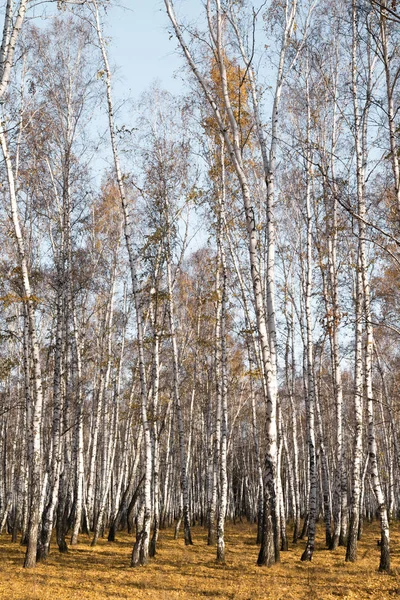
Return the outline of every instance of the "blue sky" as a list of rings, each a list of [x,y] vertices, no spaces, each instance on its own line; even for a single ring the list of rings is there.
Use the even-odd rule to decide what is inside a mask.
[[[114,7],[108,11],[108,16],[105,20],[105,34],[111,36],[112,40],[109,49],[111,61],[117,69],[114,85],[118,96],[131,97],[136,98],[142,92],[147,89],[154,80],[158,80],[161,86],[174,93],[180,92],[182,88],[180,77],[174,77],[183,66],[183,61],[176,51],[177,45],[175,39],[169,39],[168,29],[169,23],[163,0],[120,0],[128,8]],[[184,10],[187,15],[198,1],[192,0],[185,2]]]
[[[111,65],[115,68],[113,79],[113,94],[117,107],[121,100],[130,99],[134,101],[156,81],[160,86],[175,94],[185,91],[185,80],[187,76],[184,59],[179,53],[176,38],[170,36],[171,27],[163,0],[120,0],[127,8],[112,6],[103,20],[104,35],[112,38],[108,50]],[[200,0],[178,0],[176,4],[180,15],[185,19],[195,19],[195,15],[202,7]],[[194,250],[206,243],[206,237],[203,231],[198,232],[199,225],[198,218],[192,213],[191,218],[190,235],[195,237],[190,242],[190,250]],[[130,103],[116,112],[118,125],[125,124],[131,127]]]

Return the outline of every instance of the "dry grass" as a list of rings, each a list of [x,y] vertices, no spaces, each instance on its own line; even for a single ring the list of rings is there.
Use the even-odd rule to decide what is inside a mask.
[[[345,564],[343,547],[332,553],[324,549],[323,540],[319,538],[312,563],[301,563],[299,559],[304,545],[304,541],[281,555],[281,564],[268,568],[256,567],[257,547],[254,542],[255,527],[244,524],[227,527],[227,564],[223,566],[215,564],[215,550],[207,546],[204,529],[197,527],[193,529],[195,546],[186,548],[182,539],[174,542],[172,530],[162,531],[157,556],[144,568],[132,569],[128,567],[133,538],[125,534],[119,534],[119,541],[112,545],[101,539],[97,547],[91,548],[88,540],[84,540],[66,555],[61,555],[54,549],[46,563],[30,571],[22,568],[24,548],[9,543],[9,538],[3,535],[0,539],[0,598],[9,600],[114,599],[168,599],[214,598],[218,600],[307,599],[325,600],[342,598],[383,600],[400,596],[400,566],[398,524],[392,526],[392,574],[378,573],[379,550],[377,546],[378,530],[376,525],[366,527],[364,537],[359,547],[359,561],[355,564]]]

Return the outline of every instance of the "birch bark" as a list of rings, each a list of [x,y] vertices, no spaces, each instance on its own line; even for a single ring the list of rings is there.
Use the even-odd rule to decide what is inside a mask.
[[[143,565],[147,562],[148,557],[151,517],[151,496],[152,458],[151,437],[148,416],[148,404],[144,352],[142,309],[140,302],[137,272],[137,261],[132,248],[130,215],[128,210],[124,179],[121,168],[116,140],[113,104],[111,86],[111,72],[101,28],[97,0],[91,0],[94,16],[96,30],[104,66],[110,137],[119,192],[122,207],[124,228],[124,236],[128,254],[136,314],[137,338],[138,344],[142,418],[145,447],[144,511],[143,527],[138,539],[135,544],[132,553],[131,566]]]

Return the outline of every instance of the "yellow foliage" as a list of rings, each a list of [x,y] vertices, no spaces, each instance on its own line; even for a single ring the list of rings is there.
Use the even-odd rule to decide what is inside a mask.
[[[9,293],[4,296],[0,296],[0,302],[2,302],[4,307],[8,307],[14,303],[23,302],[31,302],[37,304],[41,302],[41,299],[37,296],[33,294],[29,296],[19,296],[15,294]]]
[[[227,84],[230,103],[241,134],[242,147],[247,143],[251,128],[251,119],[248,107],[249,84],[246,75],[245,70],[238,65],[234,59],[230,59],[224,54],[223,58],[227,76]],[[214,56],[211,61],[211,67],[210,71],[212,84],[212,90],[220,109],[221,115],[226,122],[227,116],[224,106],[222,84],[219,66]],[[214,115],[211,115],[204,120],[206,132],[213,137],[217,145],[219,145],[219,140],[220,132]]]
[[[21,302],[23,298],[15,294],[9,293],[4,296],[1,296],[0,299],[4,307],[8,307],[13,304],[17,302]]]
[[[122,216],[120,202],[120,195],[116,181],[110,179],[102,185],[100,194],[92,206],[93,220],[91,227],[95,235],[94,242],[95,249],[100,253],[105,244],[111,247],[119,243],[121,230]]]

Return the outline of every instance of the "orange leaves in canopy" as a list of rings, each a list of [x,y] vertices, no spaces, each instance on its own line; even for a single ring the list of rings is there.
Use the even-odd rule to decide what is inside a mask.
[[[248,142],[252,125],[252,119],[248,107],[249,85],[245,70],[233,58],[229,58],[224,51],[223,59],[227,77],[227,83],[229,100],[240,132],[240,141],[242,149]],[[214,98],[215,98],[224,122],[227,122],[227,112],[225,107],[220,65],[215,56],[210,59],[211,64],[210,69],[211,86]],[[207,134],[213,137],[217,145],[219,145],[220,135],[220,131],[216,119],[214,115],[210,115],[204,119],[204,126]]]
[[[116,181],[109,180],[102,186],[100,194],[93,206],[93,230],[99,242],[101,238],[108,238],[117,242],[120,236],[122,219],[119,190]]]

